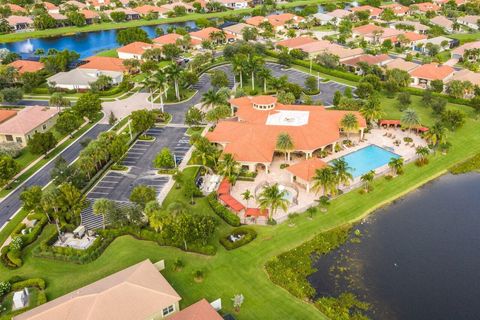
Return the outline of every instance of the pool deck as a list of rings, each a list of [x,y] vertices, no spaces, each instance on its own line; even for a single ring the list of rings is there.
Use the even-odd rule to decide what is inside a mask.
[[[328,156],[321,160],[328,162],[364,148],[370,145],[376,145],[401,156],[407,163],[416,157],[416,147],[421,146],[427,146],[426,142],[417,134],[391,128],[389,129],[373,129],[368,133],[365,134],[364,141],[360,142],[357,138],[351,138],[355,145]],[[253,194],[257,185],[264,181],[271,183],[280,183],[284,182],[289,183],[291,174],[286,169],[280,169],[280,165],[285,162],[284,157],[280,156],[275,158],[271,165],[269,174],[264,171],[259,171],[255,181],[251,182],[241,181],[237,181],[231,192],[232,196],[247,207],[247,201],[243,200],[241,195],[245,190],[249,190]],[[289,213],[302,212],[315,204],[321,193],[315,195],[315,192],[306,192],[305,188],[297,185],[299,192],[297,205],[291,205],[286,212],[279,210],[274,217],[278,222],[286,221]],[[356,177],[349,186],[345,186],[339,187],[342,191],[347,192],[359,186],[360,182],[360,177]],[[388,164],[377,168],[375,171],[379,176],[389,171]],[[305,159],[304,157],[292,155],[291,164],[299,162]],[[254,198],[248,201],[248,207],[259,207]],[[407,144],[402,138],[409,137],[413,139],[413,142]],[[401,141],[397,147],[394,143],[397,140]]]

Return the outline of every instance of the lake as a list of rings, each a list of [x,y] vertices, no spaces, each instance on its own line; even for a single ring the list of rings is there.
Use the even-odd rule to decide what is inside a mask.
[[[19,53],[24,58],[29,58],[33,57],[33,52],[37,49],[44,49],[46,51],[51,48],[62,50],[66,49],[75,51],[80,54],[81,58],[89,57],[99,52],[119,47],[116,38],[117,34],[120,29],[107,30],[91,32],[77,33],[73,35],[53,37],[43,38],[34,38],[29,40],[9,43],[4,43],[0,44],[0,48],[6,48],[11,51]],[[150,26],[144,26],[140,27],[147,32],[150,38],[156,37],[155,30],[158,26],[165,31],[170,27],[185,27],[191,30],[196,30],[196,24],[193,20],[182,23],[165,24]]]
[[[336,295],[346,291],[356,293],[358,297],[372,304],[370,316],[374,319],[405,319],[414,320],[433,319],[437,320],[446,319],[467,320],[480,319],[480,276],[480,174],[471,174],[457,176],[446,175],[426,185],[389,206],[376,212],[355,228],[361,230],[360,243],[348,242],[338,250],[316,261],[314,266],[319,270],[308,278],[319,296],[328,295]]]

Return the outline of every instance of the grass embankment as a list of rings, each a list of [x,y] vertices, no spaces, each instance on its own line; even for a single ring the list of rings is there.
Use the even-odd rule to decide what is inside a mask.
[[[153,20],[143,20],[143,19],[117,23],[113,22],[109,22],[97,24],[88,25],[81,27],[77,27],[73,26],[51,29],[1,35],[0,38],[0,43],[21,41],[33,38],[40,38],[76,34],[74,33],[88,32],[135,27],[173,23],[177,23],[196,20],[202,18],[212,19],[213,18],[225,18],[232,15],[247,14],[253,11],[255,8],[248,8],[246,9],[237,9],[233,11],[218,12],[212,13],[194,13],[179,17],[155,19]],[[312,4],[329,2],[329,0],[305,0],[303,1],[295,1],[280,5],[281,8],[287,8]]]
[[[271,258],[300,245],[317,234],[358,220],[380,207],[413,190],[428,181],[446,172],[451,165],[459,162],[480,152],[480,121],[469,118],[465,125],[448,139],[453,146],[447,155],[436,154],[431,157],[430,164],[420,168],[411,163],[405,167],[405,174],[390,181],[382,178],[376,180],[373,185],[375,189],[372,193],[361,195],[356,191],[343,195],[332,201],[327,214],[317,214],[311,221],[302,215],[295,222],[294,228],[284,224],[271,227],[253,227],[258,233],[257,239],[245,246],[235,250],[227,251],[215,241],[219,252],[212,257],[186,253],[174,248],[160,247],[152,242],[140,241],[128,236],[117,238],[96,261],[85,265],[78,265],[35,258],[31,254],[31,248],[27,248],[23,267],[13,271],[0,267],[0,280],[6,279],[14,275],[45,278],[48,284],[47,290],[48,298],[52,299],[147,258],[153,261],[165,259],[167,267],[163,274],[182,297],[182,307],[186,306],[204,297],[210,300],[222,298],[225,311],[232,312],[231,298],[234,294],[243,293],[245,300],[237,319],[321,319],[326,318],[318,312],[314,306],[294,297],[270,281],[264,269],[265,263]],[[204,199],[198,199],[193,209],[196,213],[213,214]],[[187,202],[181,190],[173,189],[166,200],[167,204],[176,200]],[[387,118],[395,118],[394,100],[386,101]],[[193,273],[197,270],[204,270],[206,279],[201,283],[196,283],[193,278]],[[179,272],[173,271],[173,260],[181,258],[186,266]],[[221,221],[216,237],[232,229]],[[423,111],[428,118],[422,119],[422,123],[432,123],[431,111]],[[411,106],[420,113],[422,106],[415,103]],[[193,176],[195,168],[188,168],[185,173]]]

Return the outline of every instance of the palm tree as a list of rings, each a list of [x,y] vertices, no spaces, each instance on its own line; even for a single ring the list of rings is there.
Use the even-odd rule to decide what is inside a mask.
[[[447,135],[447,131],[443,124],[439,122],[430,127],[429,129],[425,134],[425,138],[435,150],[438,146],[439,145],[443,144],[446,140]]]
[[[276,149],[280,151],[285,153],[285,161],[289,161],[290,159],[290,152],[294,149],[294,145],[293,141],[291,137],[288,133],[284,132],[278,135],[276,143]]]
[[[249,58],[248,63],[247,61],[248,68],[251,74],[252,90],[256,89],[255,88],[255,74],[264,64],[264,59],[261,57],[254,55],[250,55]]]
[[[272,221],[273,217],[278,209],[282,209],[284,211],[288,210],[289,201],[285,198],[286,190],[280,191],[278,183],[276,183],[272,185],[265,186],[259,196],[258,201],[260,205],[260,209],[264,210],[269,208],[269,220]]]
[[[170,64],[165,70],[171,80],[173,80],[175,89],[175,93],[177,101],[181,100],[180,99],[179,82],[182,72],[182,70],[179,65],[175,64]]]
[[[214,42],[217,44],[225,42],[226,36],[225,32],[221,30],[219,31],[211,32],[209,36],[209,37],[213,43]]]
[[[388,164],[388,165],[392,171],[393,174],[398,175],[402,174],[403,172],[404,161],[403,158],[399,157],[400,158],[391,158],[391,159]]]
[[[361,107],[360,112],[369,124],[373,121],[377,121],[377,120],[381,119],[384,113],[382,110],[380,103],[375,103],[377,102],[369,100]]]
[[[247,202],[247,206],[246,206],[248,209],[249,200],[253,198],[254,197],[250,190],[249,191],[248,189],[244,191],[241,195],[244,201],[245,200]]]
[[[320,169],[317,169],[314,177],[313,178],[314,183],[312,188],[317,194],[320,189],[323,189],[323,194],[332,193],[330,194],[335,195],[337,191],[337,184],[338,180],[334,170],[331,166],[327,166]]]
[[[428,161],[427,156],[429,155],[430,151],[428,147],[422,146],[420,146],[416,148],[416,154],[419,158],[418,159],[417,164],[422,165],[427,164]]]
[[[160,72],[156,72],[146,77],[146,78],[143,82],[143,86],[149,90],[150,94],[151,107],[153,110],[154,98],[154,94],[159,91],[160,102],[160,106],[163,113],[164,109],[163,96],[166,91],[167,80],[165,74]]]
[[[373,180],[375,176],[375,171],[373,170],[370,171],[362,175],[361,178],[360,178],[363,183],[364,188],[365,192],[369,192],[371,183]]]
[[[350,112],[350,113],[345,114],[343,118],[341,120],[340,125],[344,131],[345,132],[347,133],[347,140],[350,140],[350,133],[358,131],[358,129],[359,125],[358,120],[355,114]]]
[[[280,90],[284,89],[288,82],[288,77],[286,76],[282,76],[278,78],[273,77],[271,80],[270,84],[273,88],[277,94]]]
[[[343,184],[346,186],[348,186],[353,178],[352,174],[349,172],[353,169],[347,165],[349,164],[342,158],[337,159],[333,160],[332,165],[334,171],[337,177],[339,183]]]
[[[69,107],[70,106],[70,102],[67,98],[66,99],[62,93],[60,93],[57,92],[52,94],[49,100],[49,106],[52,107],[56,107],[59,112],[61,108]]]
[[[271,77],[271,73],[270,69],[266,68],[267,67],[263,67],[257,71],[257,76],[261,78],[263,81],[264,93],[268,92],[267,91],[267,83],[268,81]]]
[[[204,106],[208,106],[208,108],[212,108],[218,106],[227,104],[227,97],[224,92],[219,90],[215,91],[214,89],[210,89],[210,90],[203,94],[201,101],[202,102]]]
[[[240,165],[234,158],[232,154],[228,153],[225,153],[221,162],[219,163],[218,168],[218,173],[224,176],[228,179],[230,183],[233,183],[236,179],[239,173],[239,169]]]
[[[105,229],[105,218],[107,214],[113,210],[114,210],[114,204],[111,200],[104,198],[100,198],[96,200],[95,201],[92,208],[95,215],[102,215],[103,219],[102,218],[103,229]]]
[[[247,56],[244,54],[238,53],[240,54],[236,54],[233,58],[232,63],[234,73],[239,74],[240,84],[240,85],[243,89],[243,73],[245,70],[245,65],[247,60]]]
[[[412,128],[416,128],[420,125],[420,121],[418,115],[415,110],[411,109],[406,109],[401,119],[401,124],[405,127],[409,129],[410,132]]]

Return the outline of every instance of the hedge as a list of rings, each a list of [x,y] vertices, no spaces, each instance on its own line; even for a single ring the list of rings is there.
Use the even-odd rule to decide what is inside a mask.
[[[257,234],[255,230],[251,228],[247,227],[240,227],[233,230],[227,235],[223,237],[220,238],[220,243],[226,248],[224,249],[230,250],[238,248],[249,243],[254,240],[257,236]],[[228,239],[230,235],[243,235],[243,238],[234,242],[232,242]]]
[[[0,315],[0,320],[11,320],[15,316],[25,312],[38,306],[47,303],[47,298],[46,294],[44,290],[46,286],[44,280],[40,278],[33,278],[30,279],[19,281],[12,283],[12,287],[10,291],[11,292],[20,290],[26,287],[33,287],[38,288],[37,299],[34,303],[32,300],[27,308],[23,308],[19,310],[9,312],[1,316]]]
[[[237,227],[241,225],[240,218],[232,212],[219,202],[217,201],[215,193],[212,193],[206,197],[209,204],[213,211],[227,223],[232,226]]]
[[[13,283],[11,291],[18,291],[24,288],[29,287],[35,287],[41,290],[45,289],[46,288],[46,284],[44,280],[40,278],[33,278],[29,279]]]

